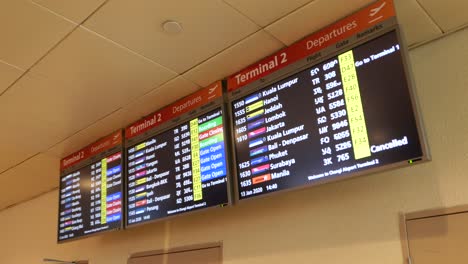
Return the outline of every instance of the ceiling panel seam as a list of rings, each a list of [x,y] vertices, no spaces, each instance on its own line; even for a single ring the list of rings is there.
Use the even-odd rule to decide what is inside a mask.
[[[42,192],[38,194],[25,199],[14,203],[6,206],[2,208],[0,208],[0,213],[2,213],[2,212],[20,205],[36,199],[40,197],[48,194],[59,189],[59,187],[53,187],[53,188],[46,191]]]
[[[139,53],[134,51],[131,49],[123,45],[104,36],[84,26],[85,23],[107,4],[111,1],[110,0],[106,0],[99,6],[87,17],[80,23],[80,27],[85,30],[98,36],[127,51],[135,55],[163,68],[174,73],[176,73],[174,70],[170,69]]]
[[[169,80],[154,88],[135,99],[131,102],[124,105],[100,118],[94,122],[79,130],[75,132],[71,135],[65,138],[54,144],[45,150],[44,152],[48,152],[49,151],[58,145],[61,144],[66,141],[96,124],[109,117],[121,110],[130,105],[137,100],[142,98],[150,93],[154,92],[157,89],[178,78],[179,77],[183,77],[184,76],[178,75],[176,77],[172,78]],[[124,125],[116,129],[121,129],[131,124],[122,124]]]
[[[183,75],[197,67],[209,60],[219,55],[225,51],[235,46],[245,40],[257,33],[258,33],[264,29],[260,28],[259,29],[249,34],[245,37],[237,41],[231,45],[224,48],[218,52],[198,63],[192,67],[181,73],[179,74],[182,75]],[[224,76],[227,77],[229,76]]]
[[[0,178],[1,176],[1,175],[16,167],[21,165],[22,164],[23,164],[28,161],[36,157],[42,153],[39,153],[41,152],[37,153],[31,156],[20,162],[13,165],[2,171],[0,171]]]
[[[275,20],[269,23],[264,26],[259,25],[251,18],[240,10],[235,7],[225,0],[222,0],[222,1],[240,14],[244,16],[250,20],[252,22],[258,26],[262,28],[265,28],[286,17],[304,7],[316,1],[317,0],[312,0],[305,3],[301,5],[287,13]]]
[[[241,15],[257,26],[261,28],[262,28],[262,26],[258,24],[251,18],[245,14],[243,12],[232,5],[224,0],[221,1],[228,6]]]
[[[318,0],[313,0],[308,2],[307,2],[302,5],[301,5],[287,13],[284,16],[280,17],[277,19],[266,25],[265,25],[264,29],[265,28],[284,18],[294,13],[308,5],[315,3]]]
[[[38,3],[33,0],[30,0],[29,2],[34,5],[38,7],[39,8],[43,9],[47,12],[51,13],[56,16],[59,17],[64,20],[72,24],[77,25],[78,25],[77,23],[58,13],[49,8],[42,5]]]
[[[49,151],[53,148],[67,140],[75,136],[81,132],[100,122],[110,116],[123,109],[125,107],[123,106],[124,107],[119,107],[119,108],[105,115],[94,122],[81,129],[78,130],[72,134],[59,141],[48,148],[43,152],[47,152]],[[117,130],[121,128],[117,128],[116,130]],[[91,141],[90,143],[92,143]],[[60,156],[59,158],[61,158]]]
[[[1,96],[7,92],[25,76],[30,72],[32,68],[33,68],[37,65],[46,57],[56,48],[67,38],[80,26],[78,25],[77,25],[61,39],[56,43],[48,50],[36,61],[27,69],[13,82],[3,91],[0,95]]]
[[[122,49],[150,63],[158,66],[168,71],[173,73],[178,74],[177,72],[143,55],[124,45],[106,37],[90,29],[83,25],[79,25],[80,28],[105,40]]]
[[[105,0],[104,2],[100,4],[97,8],[88,15],[80,24],[81,25],[88,21],[91,17],[107,4],[110,0]]]
[[[144,98],[145,97],[151,93],[155,92],[162,87],[175,80],[178,78],[182,78],[191,83],[195,85],[200,89],[200,86],[197,84],[181,75],[178,75],[150,90],[144,93],[140,96],[134,99],[133,101],[128,103],[121,107],[124,109],[129,106],[130,106],[140,99]],[[158,109],[153,110],[155,111],[159,111],[158,110],[166,107],[173,103],[174,102],[169,102],[169,103],[163,106]],[[123,128],[127,127],[129,125],[138,120],[138,119],[135,120],[128,124],[124,124]],[[139,117],[139,118],[143,118],[147,115]]]
[[[19,67],[9,63],[5,61],[0,59],[0,63],[4,64],[13,68],[21,71],[25,71],[25,70]]]
[[[422,10],[434,24],[440,31],[441,33],[445,33],[441,26],[440,26],[437,22],[431,15],[427,10],[420,2],[419,0],[415,0],[415,1],[419,6]]]
[[[257,26],[259,29],[232,44],[232,45],[226,47],[218,52],[196,64],[188,69],[180,73],[157,62],[143,55],[124,45],[106,37],[96,32],[89,28],[84,25],[85,23],[95,12],[89,17],[82,22],[80,26],[84,29],[100,37],[105,39],[114,44],[132,53],[133,54],[145,59],[152,63],[172,72],[182,75],[186,73],[221,53],[226,50],[236,45],[249,37],[262,30],[262,27],[258,25],[247,16],[229,4],[224,1],[221,1],[246,18]],[[109,1],[111,0],[107,0],[106,3]]]
[[[463,30],[468,29],[468,23],[461,26],[451,30],[445,32],[441,34],[422,42],[416,43],[412,45],[409,46],[409,50],[413,50],[431,43],[440,39],[442,39],[453,34]]]
[[[264,32],[276,40],[280,43],[283,44],[283,48],[286,47],[290,46],[284,42],[283,41],[279,39],[271,33],[271,32],[267,30],[263,30]]]
[[[289,46],[302,40],[308,36],[312,35],[329,26],[334,24],[347,17],[353,14],[363,8],[364,7],[362,7],[358,9],[354,9],[350,12],[343,16],[338,18],[332,22],[327,24],[312,32],[311,32],[304,36],[294,41],[289,45],[275,37],[267,28],[278,22],[285,19],[289,16],[292,15],[305,7],[309,5],[315,4],[315,3],[320,0],[313,0],[308,2],[293,10],[285,15],[270,23],[264,27],[265,31],[277,39],[286,46]],[[364,6],[367,6],[373,3],[369,3]]]

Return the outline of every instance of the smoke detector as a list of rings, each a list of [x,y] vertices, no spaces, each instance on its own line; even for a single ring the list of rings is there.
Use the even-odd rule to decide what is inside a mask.
[[[181,32],[182,32],[183,29],[180,23],[176,21],[168,20],[162,23],[162,27],[164,31],[165,32],[169,34],[177,34]]]

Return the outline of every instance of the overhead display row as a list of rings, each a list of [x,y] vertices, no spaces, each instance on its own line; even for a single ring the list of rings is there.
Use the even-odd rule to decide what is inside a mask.
[[[62,160],[59,196],[59,221],[58,242],[68,241],[100,232],[134,226],[208,208],[222,207],[251,198],[328,182],[417,163],[429,159],[408,65],[406,50],[396,19],[392,0],[381,0],[342,20],[252,65],[221,82],[217,82],[154,113],[131,124],[123,131],[118,131],[67,157]]]

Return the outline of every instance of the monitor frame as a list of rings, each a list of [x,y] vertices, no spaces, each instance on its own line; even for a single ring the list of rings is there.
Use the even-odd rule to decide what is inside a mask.
[[[143,225],[169,220],[174,218],[181,217],[204,211],[213,210],[220,207],[233,206],[232,182],[231,175],[232,175],[231,152],[232,154],[229,136],[231,135],[228,116],[227,106],[224,100],[224,96],[222,96],[202,106],[162,123],[156,127],[150,129],[139,135],[126,140],[124,143],[124,151],[126,155],[124,163],[127,169],[127,154],[128,149],[150,138],[157,136],[170,130],[186,122],[217,109],[221,109],[222,111],[224,141],[225,145],[226,171],[227,196],[228,200],[226,205],[216,205],[176,214],[149,220],[134,224],[128,224],[128,172],[126,168],[125,173],[125,183],[124,190],[125,194],[124,209],[125,213],[124,218],[124,228],[129,229]]]
[[[125,160],[124,145],[123,143],[88,158],[60,171],[58,193],[57,234],[57,244],[62,244],[95,236],[110,232],[117,231],[124,229],[124,221],[125,213],[124,202],[126,198],[124,193],[125,177],[124,170],[126,170],[125,165]],[[121,212],[122,214],[119,227],[106,230],[100,231],[95,232],[81,236],[68,239],[61,240],[59,239],[60,233],[60,218],[61,194],[60,190],[62,178],[71,173],[76,172],[106,157],[116,154],[116,153],[121,152],[121,164],[122,168],[121,177],[122,184],[121,188],[122,195]]]
[[[404,73],[406,78],[411,102],[422,153],[421,157],[415,157],[416,164],[429,161],[431,158],[419,105],[416,94],[415,83],[412,77],[412,73],[409,62],[408,49],[401,30],[395,16],[378,24],[382,28],[359,39],[356,34],[336,44],[324,48],[317,52],[311,54],[283,68],[277,70],[265,77],[255,81],[229,92],[227,96],[228,100],[228,113],[231,120],[230,124],[232,152],[231,154],[234,160],[233,177],[234,195],[236,203],[240,203],[286,192],[303,189],[319,185],[346,180],[357,177],[404,167],[410,166],[409,161],[403,161],[349,173],[342,175],[337,175],[315,180],[312,182],[298,186],[266,193],[256,196],[241,198],[239,191],[239,183],[234,124],[233,120],[234,112],[233,102],[259,90],[266,88],[270,85],[280,81],[306,69],[310,68],[342,53],[348,51],[393,31],[395,31],[400,45],[400,49]],[[341,43],[344,45],[337,47]]]

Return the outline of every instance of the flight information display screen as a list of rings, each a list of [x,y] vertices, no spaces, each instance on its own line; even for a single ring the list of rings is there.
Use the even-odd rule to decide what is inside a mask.
[[[328,180],[400,162],[411,162],[423,155],[417,124],[401,51],[396,30],[392,31],[299,72],[232,102],[237,168],[238,198],[242,199]]]
[[[226,157],[225,135],[222,109],[218,108],[174,127],[127,148],[128,196],[127,224],[132,225],[165,217],[209,207],[226,205],[228,201],[228,184],[227,180],[228,168]]]
[[[79,169],[68,173],[61,176],[60,180],[59,199],[59,224],[58,241],[74,239],[103,231],[120,228],[122,224],[122,152],[116,152],[94,162]]]

